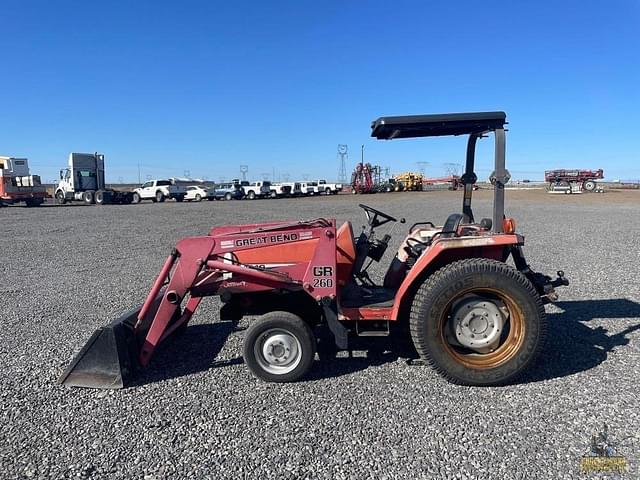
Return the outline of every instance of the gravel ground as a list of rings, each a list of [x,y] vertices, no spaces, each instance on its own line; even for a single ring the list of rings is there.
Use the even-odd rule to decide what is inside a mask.
[[[2,261],[0,265],[0,362],[0,478],[336,478],[580,478],[579,457],[588,450],[589,437],[605,423],[616,438],[636,435],[618,449],[629,458],[630,470],[623,478],[637,478],[640,471],[640,411],[637,407],[640,333],[639,192],[584,196],[547,196],[542,193],[508,192],[507,208],[527,238],[526,256],[534,267],[549,274],[563,268],[572,282],[556,306],[546,307],[550,317],[550,338],[541,361],[520,384],[501,388],[468,388],[448,384],[427,367],[411,366],[398,354],[367,355],[366,351],[314,365],[310,380],[293,384],[266,384],[255,379],[244,366],[240,352],[244,331],[218,319],[218,300],[206,299],[185,335],[162,348],[136,387],[118,391],[72,389],[56,385],[57,377],[94,330],[142,301],[168,252],[180,237],[206,234],[210,226],[261,220],[323,216],[363,224],[359,200],[412,222],[429,219],[441,224],[449,213],[459,211],[460,195],[450,191],[353,197],[349,195],[295,200],[148,204],[101,207],[76,206],[0,209]],[[477,192],[476,211],[490,217],[489,193]],[[396,229],[396,244],[405,225]]]

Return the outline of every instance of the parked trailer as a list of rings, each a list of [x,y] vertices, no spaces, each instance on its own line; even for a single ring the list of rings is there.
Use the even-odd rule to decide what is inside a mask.
[[[0,157],[0,206],[19,203],[23,203],[28,207],[39,206],[44,203],[49,196],[46,191],[45,187],[41,186],[41,181],[39,175],[31,175],[29,168],[27,158]]]
[[[60,179],[56,187],[54,196],[58,205],[73,201],[81,201],[87,204],[131,204],[133,200],[133,193],[106,188],[105,181],[104,155],[96,153],[92,154],[84,153],[70,153],[68,161],[68,168],[60,170]]]

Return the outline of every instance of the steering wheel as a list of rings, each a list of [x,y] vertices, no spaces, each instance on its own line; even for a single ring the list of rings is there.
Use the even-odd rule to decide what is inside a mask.
[[[391,221],[396,223],[397,219],[387,214],[368,206],[363,204],[359,204],[359,207],[363,209],[371,227],[376,227]],[[378,217],[382,217],[382,221],[378,220],[377,216]]]

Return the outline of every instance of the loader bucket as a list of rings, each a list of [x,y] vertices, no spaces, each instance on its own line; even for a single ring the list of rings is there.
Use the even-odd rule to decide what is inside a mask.
[[[138,361],[138,343],[134,333],[134,327],[140,307],[127,313],[110,324],[95,331],[89,340],[60,377],[57,383],[71,386],[107,389],[114,389],[123,388],[131,385]]]

